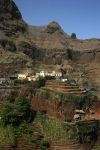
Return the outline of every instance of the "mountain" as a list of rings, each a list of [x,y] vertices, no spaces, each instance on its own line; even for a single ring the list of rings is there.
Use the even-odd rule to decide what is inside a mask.
[[[2,31],[5,36],[10,37],[14,36],[15,35],[19,32],[24,32],[26,29],[26,25],[22,19],[22,18],[21,14],[19,10],[15,4],[12,0],[0,0],[0,31]]]
[[[6,72],[8,71],[7,75],[10,73],[18,72],[23,68],[29,68],[27,67],[42,69],[47,68],[48,70],[53,68],[62,67],[66,69],[69,66],[73,68],[72,64],[68,62],[83,64],[82,65],[88,64],[88,70],[97,68],[96,69],[96,71],[100,71],[99,67],[100,59],[100,39],[96,39],[80,40],[75,37],[70,36],[64,32],[60,25],[56,22],[54,21],[45,26],[31,26],[25,23],[19,10],[15,3],[11,0],[0,0],[0,51],[1,57],[0,62],[1,70],[1,76],[6,76]],[[93,65],[90,64],[93,63]]]
[[[25,23],[19,10],[15,3],[11,0],[0,0],[0,51],[1,57],[0,61],[1,71],[0,75],[2,76],[11,74],[12,73],[19,72],[24,68],[28,68],[30,67],[37,70],[42,69],[48,69],[64,68],[66,71],[68,68],[73,68],[75,71],[75,65],[71,65],[74,64],[80,64],[83,66],[87,66],[85,68],[88,73],[90,78],[92,78],[91,80],[95,80],[96,79],[93,79],[94,74],[97,74],[97,77],[95,82],[98,84],[100,80],[99,81],[98,73],[100,72],[100,66],[99,68],[100,58],[100,39],[95,39],[81,40],[71,36],[64,32],[60,25],[56,22],[54,21],[45,26],[31,26]],[[96,71],[92,71],[90,75],[89,71],[91,69]],[[77,66],[76,71],[78,68]]]
[[[4,1],[0,0],[0,14],[1,14],[0,18],[1,20],[5,18],[5,19],[9,20],[8,19],[12,20],[10,19],[21,19],[22,17],[20,12],[18,8],[13,1],[9,0],[2,0]]]
[[[100,116],[100,112],[99,108],[100,104],[100,45],[100,39],[89,39],[83,40],[77,39],[76,33],[72,33],[72,35],[68,35],[56,21],[51,22],[47,25],[43,26],[31,26],[26,23],[23,19],[20,11],[13,0],[0,0],[0,78],[8,77],[13,75],[27,71],[40,72],[38,71],[44,70],[48,71],[59,70],[63,71],[68,77],[72,83],[77,81],[77,85],[67,86],[65,83],[48,81],[46,84],[47,87],[51,87],[54,91],[50,89],[43,88],[35,89],[39,86],[38,84],[34,85],[23,84],[21,88],[20,85],[17,90],[8,88],[8,93],[6,91],[6,87],[0,90],[0,96],[4,98],[12,89],[27,97],[32,97],[31,106],[34,111],[34,116],[37,115],[37,118],[35,118],[35,122],[30,123],[31,118],[28,118],[28,123],[24,121],[18,128],[14,127],[7,126],[7,132],[1,132],[5,139],[5,134],[9,135],[7,137],[10,142],[10,149],[22,150],[23,149],[35,149],[37,148],[31,148],[27,147],[26,142],[26,138],[28,139],[28,143],[31,147],[31,144],[37,146],[43,142],[43,150],[45,147],[49,150],[48,143],[47,141],[43,141],[44,136],[45,137],[51,140],[50,143],[53,147],[52,150],[63,149],[77,150],[81,148],[82,142],[80,146],[78,139],[78,136],[80,136],[80,141],[83,142],[83,146],[85,150],[91,150],[91,138],[94,143],[98,142],[100,146],[100,138],[96,139],[100,127],[99,122],[96,118],[92,121],[85,120],[76,126],[77,127],[73,126],[73,122],[69,123],[66,120],[70,122],[73,118],[74,112],[76,108],[79,109],[78,107],[86,111],[88,118],[89,110],[93,118],[93,113],[96,117]],[[13,106],[14,112],[12,115],[16,121],[16,113],[20,119],[19,113],[16,110],[14,99],[7,103],[11,105],[6,109],[8,109]],[[16,131],[20,136],[18,141],[15,140],[18,135],[13,136]],[[73,139],[78,129],[79,125],[81,132],[79,130],[76,139]],[[84,89],[79,87],[88,87],[87,91],[84,95]],[[17,107],[19,110],[20,101],[15,104],[19,105]],[[95,110],[97,112],[94,114],[91,109]],[[47,112],[47,117],[42,116]],[[56,88],[58,91],[62,91],[62,93],[56,92]],[[67,91],[69,95],[64,94],[65,91]],[[12,114],[8,113],[8,118]],[[66,135],[69,141],[65,139]],[[1,137],[0,143],[2,143],[2,138]],[[87,140],[88,144],[84,145]],[[79,93],[73,95],[74,92]],[[56,136],[59,140],[57,142]],[[24,101],[20,104],[23,105]],[[38,114],[35,113],[39,110]],[[23,112],[20,111],[22,116]],[[89,89],[91,93],[88,93]],[[82,95],[78,95],[78,94],[82,93]],[[11,118],[11,119],[13,123],[13,118]],[[53,137],[54,141],[51,141]],[[19,148],[16,147],[18,144]],[[72,137],[72,140],[69,138]]]
[[[0,0],[0,22],[1,20],[0,27],[0,34],[2,38],[1,40],[0,38],[1,48],[6,49],[7,45],[6,47],[7,42],[7,40],[10,45],[12,40],[12,47],[16,47],[16,52],[20,53],[20,52],[30,59],[35,59],[42,62],[45,64],[46,59],[44,62],[41,58],[43,58],[42,55],[45,55],[45,59],[49,57],[50,59],[55,61],[56,63],[52,63],[54,64],[58,64],[57,63],[57,59],[59,59],[59,64],[62,64],[62,61],[68,59],[66,60],[70,59],[75,61],[84,62],[98,61],[99,63],[100,53],[100,40],[98,39],[82,40],[74,39],[70,36],[66,34],[58,23],[54,21],[50,23],[46,26],[39,26],[41,27],[34,26],[30,26],[25,23],[22,18],[22,16],[20,12],[15,3],[11,0],[3,0],[5,1]],[[14,51],[8,48],[9,49],[6,51],[6,55],[8,51],[9,51]],[[12,55],[14,54],[16,53],[12,53]],[[51,60],[50,63],[51,65]]]
[[[32,42],[34,42],[39,48],[46,49],[66,49],[66,48],[68,45],[67,39],[70,37],[66,34],[64,32],[58,23],[53,21],[53,22],[50,23],[46,26],[42,26],[38,27],[34,26],[29,26],[29,32],[32,38]]]

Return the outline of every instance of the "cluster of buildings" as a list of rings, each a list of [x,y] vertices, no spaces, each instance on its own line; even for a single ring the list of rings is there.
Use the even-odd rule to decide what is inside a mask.
[[[63,82],[68,81],[66,80],[68,79],[63,77],[63,73],[59,71],[50,71],[52,72],[46,71],[39,71],[41,72],[36,73],[38,72],[34,73],[28,73],[28,72],[17,74],[18,75],[14,75],[8,78],[11,80],[15,80],[16,79],[23,80],[27,79],[29,81],[36,81],[37,79],[37,78],[42,77],[46,77],[47,76],[56,78],[54,79],[59,79]],[[0,78],[0,85],[7,84],[8,80],[5,78]]]
[[[27,79],[29,81],[36,81],[38,77],[47,77],[45,76],[53,77],[57,79],[61,79],[63,83],[64,82],[68,80],[64,78],[63,79],[63,75],[62,72],[58,71],[60,72],[56,71],[50,71],[52,72],[45,71],[41,71],[38,73],[30,74],[26,73],[22,74],[18,74],[18,79],[23,80],[23,79]]]

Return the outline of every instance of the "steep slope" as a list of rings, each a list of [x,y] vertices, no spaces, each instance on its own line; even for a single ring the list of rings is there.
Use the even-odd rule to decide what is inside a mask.
[[[98,39],[82,40],[74,39],[69,36],[65,33],[64,32],[60,26],[57,22],[52,22],[46,26],[40,27],[33,26],[29,26],[29,32],[32,42],[36,44],[37,46],[38,47],[44,49],[51,50],[55,50],[56,51],[55,54],[58,52],[59,52],[59,48],[61,53],[63,51],[65,51],[63,52],[67,54],[65,55],[70,55],[69,58],[70,59],[77,61],[82,62],[82,63],[87,61],[88,62],[94,61],[99,62],[100,54],[100,40]],[[65,58],[68,59],[68,57]],[[51,51],[53,53],[54,51],[53,52]]]
[[[66,34],[58,23],[54,21],[50,23],[46,26],[42,26],[38,27],[34,26],[30,26],[28,25],[24,22],[20,12],[15,3],[11,0],[0,0],[0,21],[1,19],[0,26],[0,67],[1,65],[0,75],[4,76],[9,69],[9,73],[13,72],[18,72],[24,68],[26,68],[30,67],[37,70],[42,69],[50,69],[63,68],[66,70],[70,70],[70,68],[72,68],[71,70],[76,71],[76,75],[78,71],[78,70],[82,70],[76,65],[81,63],[81,67],[83,67],[91,81],[94,75],[94,70],[96,67],[95,73],[96,77],[93,82],[95,85],[95,83],[99,85],[100,81],[99,77],[100,71],[99,62],[100,64],[100,40],[98,39],[83,40],[79,40],[76,38],[73,39],[72,37]],[[89,71],[88,70],[93,70],[90,75]],[[78,72],[82,73],[81,71]],[[86,68],[84,67],[87,66]]]
[[[25,42],[25,35],[27,32],[27,25],[23,20],[20,12],[15,3],[11,0],[0,0],[0,73],[1,71],[0,75],[2,76],[6,76],[6,73],[9,69],[9,73],[14,72],[21,69],[21,67],[25,67],[27,64],[31,64],[32,62],[31,58],[30,58],[21,51],[18,50],[18,44],[20,40],[24,40]]]
[[[0,19],[1,20],[0,27],[0,34],[2,38],[0,43],[0,51],[2,51],[2,55],[6,61],[6,58],[8,52],[9,58],[9,60],[11,56],[15,55],[15,50],[17,53],[21,53],[22,57],[20,57],[20,59],[26,57],[26,61],[28,61],[34,59],[36,63],[39,62],[41,63],[51,65],[49,64],[56,65],[63,65],[65,60],[70,60],[77,61],[80,63],[88,62],[90,63],[92,61],[99,62],[100,54],[100,40],[96,39],[86,40],[80,40],[71,38],[70,36],[66,34],[57,22],[52,22],[45,26],[38,27],[34,26],[28,26],[23,20],[20,11],[12,0],[6,0],[2,1],[2,0],[0,2],[0,14],[1,12]],[[7,50],[6,52],[3,50]],[[9,51],[11,51],[10,55]],[[11,52],[14,51],[14,53]],[[10,36],[10,41],[9,39]]]
[[[25,23],[22,19],[22,18],[21,14],[19,10],[15,4],[12,0],[0,0],[0,30],[4,36],[10,37],[10,39],[13,35],[14,37],[18,36],[18,32],[21,33],[25,32],[26,28],[26,24]]]
[[[32,40],[39,48],[46,49],[66,49],[68,45],[68,41],[66,40],[70,37],[68,35],[64,33],[64,32],[58,23],[53,21],[53,22],[50,23],[46,26],[41,27],[29,26],[29,32],[31,36]]]
[[[16,73],[21,72],[25,69],[36,70],[36,71],[45,70],[57,70],[62,69],[71,80],[77,81],[77,83],[81,88],[84,84],[88,84],[88,89],[94,89],[91,91],[99,97],[94,96],[92,97],[94,101],[96,100],[100,100],[100,39],[79,40],[70,36],[66,34],[58,23],[54,21],[50,23],[46,26],[39,26],[41,27],[27,25],[23,19],[21,14],[15,3],[11,0],[0,0],[0,78],[6,76],[13,75]],[[28,134],[25,133],[25,138],[27,136],[27,140],[29,139],[33,143],[39,140],[44,137],[46,138],[50,136],[52,145],[53,146],[52,150],[63,149],[68,149],[73,150],[80,149],[79,141],[73,140],[67,144],[67,148],[62,144],[63,140],[68,142],[68,136],[72,135],[73,139],[75,134],[74,130],[69,130],[69,123],[67,129],[66,122],[73,120],[74,111],[73,107],[78,108],[78,103],[81,105],[80,99],[74,95],[72,96],[72,93],[78,92],[79,95],[81,90],[77,86],[72,89],[61,85],[57,87],[58,94],[51,90],[49,91],[48,87],[54,88],[54,82],[52,85],[46,83],[46,87],[38,89],[39,94],[37,94],[33,85],[31,87],[34,93],[31,101],[32,105],[31,106],[34,111],[40,113],[44,113],[42,117],[41,114],[37,115],[34,122],[28,124],[30,125],[26,128],[20,128],[24,131],[28,133]],[[19,140],[19,149],[36,149],[34,148],[29,148],[27,144],[25,148],[24,137]],[[95,104],[91,106],[96,113],[95,114],[98,120],[99,108],[99,103]],[[84,130],[85,129],[88,141],[91,138],[88,134],[87,130],[89,130],[87,127],[82,130],[83,131],[82,135],[84,135],[83,142],[85,137]],[[8,94],[5,89],[2,90],[0,92],[2,99],[5,94]],[[88,97],[85,97],[85,101],[81,103],[87,107],[88,107],[89,103],[87,103]],[[68,98],[68,103],[65,95],[64,97],[64,92],[71,93]],[[29,86],[26,93],[22,88],[22,93],[31,95],[28,91],[30,88]],[[69,103],[71,97],[75,104]],[[94,128],[90,128],[94,133],[95,126]],[[47,112],[47,116],[44,116],[45,112]],[[13,150],[18,148],[12,147]],[[77,107],[74,107],[76,103]],[[40,134],[44,132],[44,135]],[[52,141],[54,137],[55,141]],[[99,139],[97,143],[100,143]],[[30,133],[30,138],[28,137]],[[10,139],[8,135],[7,138]],[[32,131],[30,130],[32,127]]]
[[[82,66],[87,65],[86,71],[90,79],[94,76],[94,71],[90,74],[88,73],[90,69],[98,68],[95,70],[95,74],[100,74],[100,69],[99,65],[100,61],[100,40],[98,39],[83,40],[79,40],[76,38],[73,39],[72,37],[66,34],[58,23],[54,21],[50,23],[46,26],[42,26],[38,27],[34,26],[30,26],[28,25],[24,22],[20,12],[15,3],[11,0],[0,0],[0,33],[0,60],[1,72],[3,76],[9,69],[9,72],[14,72],[22,70],[22,68],[25,68],[30,67],[35,69],[39,68],[43,69],[45,68],[49,70],[50,69],[60,68],[64,68],[66,71],[69,67],[70,68],[75,71],[75,69],[77,73],[78,69],[77,64],[81,64]],[[95,78],[93,82],[99,85],[99,78],[98,76],[95,82]],[[92,63],[93,65],[90,64]]]

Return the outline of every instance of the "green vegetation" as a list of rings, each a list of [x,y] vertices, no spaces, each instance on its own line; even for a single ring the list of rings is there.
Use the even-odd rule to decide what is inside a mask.
[[[16,125],[24,121],[24,120],[28,120],[30,116],[31,112],[29,101],[25,98],[23,97],[18,97],[14,99],[12,98],[14,97],[8,97],[4,102],[0,111],[0,115],[1,121],[3,125],[7,125],[11,124],[12,125]]]
[[[97,138],[97,133],[99,129],[99,126],[98,121],[94,121],[96,120],[92,121],[79,122],[76,124],[78,133],[79,134],[79,138],[81,143],[91,143],[91,141],[95,141]]]
[[[49,100],[53,100],[54,101],[56,100],[66,102],[70,102],[74,104],[76,108],[83,108],[88,110],[90,106],[93,99],[93,94],[90,92],[89,92],[85,94],[75,95],[77,94],[70,94],[66,93],[68,94],[61,93],[57,91],[42,87],[42,88],[39,89],[38,92],[40,95]]]
[[[88,133],[86,134],[96,131],[94,130],[98,130],[98,123],[99,122],[95,121],[90,122],[92,121],[88,122],[90,121],[86,122],[78,122],[77,124],[78,132],[83,133],[83,134],[86,133]]]
[[[17,147],[18,141],[19,139],[23,140],[23,144],[24,142],[29,148],[30,146],[33,147],[35,149],[37,149],[40,145],[41,147],[42,138],[43,140],[43,135],[42,135],[40,130],[38,129],[37,131],[36,127],[32,127],[31,125],[26,122],[22,122],[20,125],[15,127],[15,126],[10,125],[4,126],[0,125],[0,146],[4,147],[9,145],[9,146],[13,147]]]
[[[39,77],[38,76],[37,81],[39,85],[39,87],[41,87],[45,85],[45,78],[43,77]]]
[[[72,39],[77,39],[76,34],[77,33],[72,33],[71,36]]]
[[[17,79],[15,80],[14,81],[14,85],[20,84],[24,84],[31,83],[27,80],[29,79],[22,79],[24,80]]]
[[[70,124],[68,124],[58,119],[54,118],[50,118],[44,115],[38,115],[36,119],[35,117],[35,121],[42,124],[40,125],[42,129],[44,134],[44,138],[48,141],[51,142],[51,141],[59,143],[65,143],[69,140],[67,139],[75,139],[77,136],[76,127]]]
[[[0,146],[3,145],[1,146],[6,145],[4,146],[9,145],[13,146],[11,147],[16,147],[17,145],[17,140],[14,127],[10,125],[6,127],[5,127],[1,125],[0,126]]]
[[[41,150],[45,150],[50,147],[50,143],[46,140],[42,141],[42,143]]]
[[[32,112],[29,100],[24,97],[20,97],[10,96],[6,98],[2,105],[0,112],[0,146],[3,147],[8,146],[8,145],[12,147],[17,147],[17,140],[22,139],[23,139],[23,143],[25,143],[29,148],[30,146],[33,147],[35,149],[37,149],[40,145],[41,147],[41,142],[43,138],[43,136],[41,130],[42,129],[37,128],[37,125],[35,128],[35,124],[33,127],[32,123],[36,113],[34,112]]]
[[[93,150],[100,150],[100,146],[98,146],[100,145],[96,146],[96,148],[91,149]]]
[[[43,138],[43,136],[40,129],[36,127],[35,128],[35,124],[34,126],[30,125],[26,122],[27,123],[24,122],[22,123],[21,123],[19,127],[18,127],[16,131],[18,135],[19,136],[23,138],[24,136],[24,142],[28,144],[27,145],[35,147],[33,148],[36,149],[41,145],[41,142]]]
[[[17,144],[19,139],[23,139],[23,143],[24,143],[29,146],[33,147],[33,149],[37,149],[41,146],[41,150],[47,150],[50,146],[51,142],[57,143],[55,144],[61,143],[59,144],[64,144],[69,140],[76,140],[74,139],[79,138],[84,142],[90,142],[91,138],[90,134],[93,132],[95,138],[96,129],[96,125],[100,126],[99,125],[94,123],[92,127],[91,124],[80,123],[82,122],[76,124],[76,125],[69,123],[64,122],[56,118],[50,117],[49,117],[38,111],[37,113],[32,113],[29,100],[24,97],[16,97],[13,95],[6,98],[1,108],[0,113],[0,145],[2,146],[6,145],[5,146],[9,145],[12,147],[17,147]],[[47,91],[51,92],[49,96],[50,96],[52,92],[53,95],[51,96],[55,96],[54,99],[56,98],[60,99],[64,101],[70,100],[72,102],[74,101],[73,97],[64,95],[64,96],[54,92],[49,91],[50,90],[43,88],[39,88],[38,92],[43,95],[45,92],[45,95]]]

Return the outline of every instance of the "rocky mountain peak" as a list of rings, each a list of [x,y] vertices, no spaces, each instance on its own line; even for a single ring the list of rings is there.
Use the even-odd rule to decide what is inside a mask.
[[[62,31],[62,30],[61,26],[56,22],[54,21],[52,22],[51,22],[47,25],[46,30],[47,33],[55,33],[57,31]]]
[[[21,34],[19,33],[21,33],[25,32],[27,27],[26,23],[23,21],[22,16],[18,8],[13,0],[0,0],[0,31],[3,37],[4,35],[5,39],[7,37],[11,37],[9,38],[14,37],[12,38],[17,37]]]
[[[7,20],[10,19],[21,19],[22,17],[20,12],[18,8],[14,2],[15,1],[9,0],[0,0],[0,19],[1,21],[5,19]]]

